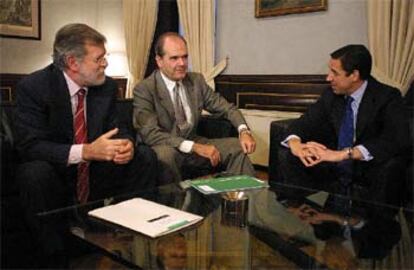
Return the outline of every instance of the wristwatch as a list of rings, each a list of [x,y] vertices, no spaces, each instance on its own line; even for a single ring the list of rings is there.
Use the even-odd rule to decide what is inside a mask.
[[[347,154],[347,158],[351,160],[353,155],[353,148],[351,147],[347,147],[343,149],[345,150]]]
[[[242,128],[239,132],[239,136],[243,134],[243,133],[247,133],[247,134],[251,135],[251,131],[247,128]]]

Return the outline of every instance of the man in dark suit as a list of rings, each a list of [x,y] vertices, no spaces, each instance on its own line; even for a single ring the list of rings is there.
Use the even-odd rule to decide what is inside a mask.
[[[402,162],[398,163],[398,156],[406,144],[408,137],[405,121],[401,95],[398,90],[377,81],[370,76],[372,62],[370,52],[362,45],[349,45],[332,52],[329,64],[329,72],[327,78],[332,87],[324,92],[316,103],[310,106],[307,112],[300,118],[292,123],[288,129],[287,137],[281,144],[290,148],[280,152],[279,176],[281,181],[288,184],[308,188],[313,188],[342,193],[350,189],[343,189],[344,185],[351,188],[351,193],[345,194],[382,203],[398,203],[398,193],[401,181],[394,173],[399,171],[398,167],[404,166]],[[343,144],[344,136],[350,138],[350,144]],[[348,113],[346,109],[346,100],[349,100]],[[352,134],[346,135],[346,129]]]
[[[26,77],[17,86],[17,105],[16,120],[17,146],[24,163],[19,167],[18,178],[20,182],[22,201],[41,259],[47,264],[49,260],[64,253],[64,247],[60,231],[63,220],[50,217],[41,221],[35,216],[40,212],[56,209],[73,204],[84,203],[122,193],[132,193],[147,189],[152,189],[155,185],[157,166],[155,153],[148,147],[141,144],[135,145],[134,138],[128,135],[126,127],[121,125],[116,108],[117,84],[110,78],[105,76],[104,70],[107,66],[105,43],[106,39],[102,34],[84,24],[70,24],[61,28],[56,35],[53,50],[53,64]]]
[[[250,132],[242,115],[233,104],[230,104],[211,89],[206,83],[201,74],[187,72],[188,62],[188,55],[186,41],[176,33],[169,32],[160,36],[156,44],[156,61],[159,69],[139,84],[134,90],[134,125],[142,136],[144,142],[152,147],[156,153],[164,172],[169,172],[161,179],[169,179],[175,182],[180,181],[182,177],[181,172],[182,166],[191,166],[201,169],[211,169],[216,167],[220,164],[224,165],[229,173],[254,175],[254,169],[247,155],[255,151],[255,141]],[[209,140],[196,135],[197,125],[203,109],[212,113],[221,114],[230,121],[239,131],[239,141],[235,138],[213,139]]]

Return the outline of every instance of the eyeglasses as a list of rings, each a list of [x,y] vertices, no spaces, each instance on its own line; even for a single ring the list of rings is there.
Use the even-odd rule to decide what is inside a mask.
[[[100,65],[105,63],[106,65],[107,61],[108,57],[109,57],[109,53],[108,53],[104,55],[96,58],[94,58],[91,60],[97,64],[101,64]]]

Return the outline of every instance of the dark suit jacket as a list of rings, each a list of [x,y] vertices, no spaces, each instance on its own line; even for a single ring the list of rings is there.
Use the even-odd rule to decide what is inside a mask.
[[[17,104],[16,119],[17,145],[19,152],[25,161],[40,160],[63,166],[67,165],[70,148],[74,141],[73,120],[69,91],[63,73],[52,64],[43,69],[35,72],[22,80],[17,87]],[[117,91],[117,85],[112,79],[107,77],[103,85],[88,88],[87,103],[87,117],[88,141],[92,142],[101,135],[113,128],[118,127],[120,130],[118,137],[133,139],[128,136],[125,127],[119,126],[118,121],[115,104]]]
[[[236,128],[241,124],[246,124],[245,120],[242,115],[233,104],[228,103],[223,97],[213,91],[206,83],[202,75],[197,73],[188,73],[182,82],[185,87],[194,122],[194,126],[187,139],[177,136],[173,103],[167,88],[161,76],[160,71],[155,71],[134,89],[134,125],[139,131],[145,144],[152,146],[163,144],[169,145],[173,147],[178,147],[183,140],[194,138],[196,135],[197,125],[203,109],[212,113],[221,115],[230,121]]]
[[[400,91],[377,81],[372,77],[368,79],[367,88],[361,101],[357,115],[356,132],[356,140],[354,145],[361,144],[365,146],[374,158],[375,161],[382,161],[387,160],[401,152],[408,142],[408,132],[405,120],[404,109]],[[316,103],[310,106],[306,113],[289,127],[288,134],[295,134],[302,138],[302,141],[316,141],[324,144],[333,149],[337,149],[337,142],[340,126],[344,111],[345,101],[343,96],[334,94],[331,88],[324,92]]]

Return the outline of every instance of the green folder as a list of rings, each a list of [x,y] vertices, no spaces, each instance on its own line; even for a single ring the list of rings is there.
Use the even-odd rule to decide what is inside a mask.
[[[205,179],[199,180],[195,180],[191,181],[191,186],[205,194],[212,194],[225,192],[246,190],[251,189],[265,188],[269,186],[267,182],[261,180],[250,176],[244,175],[237,175],[239,176],[222,177]]]

